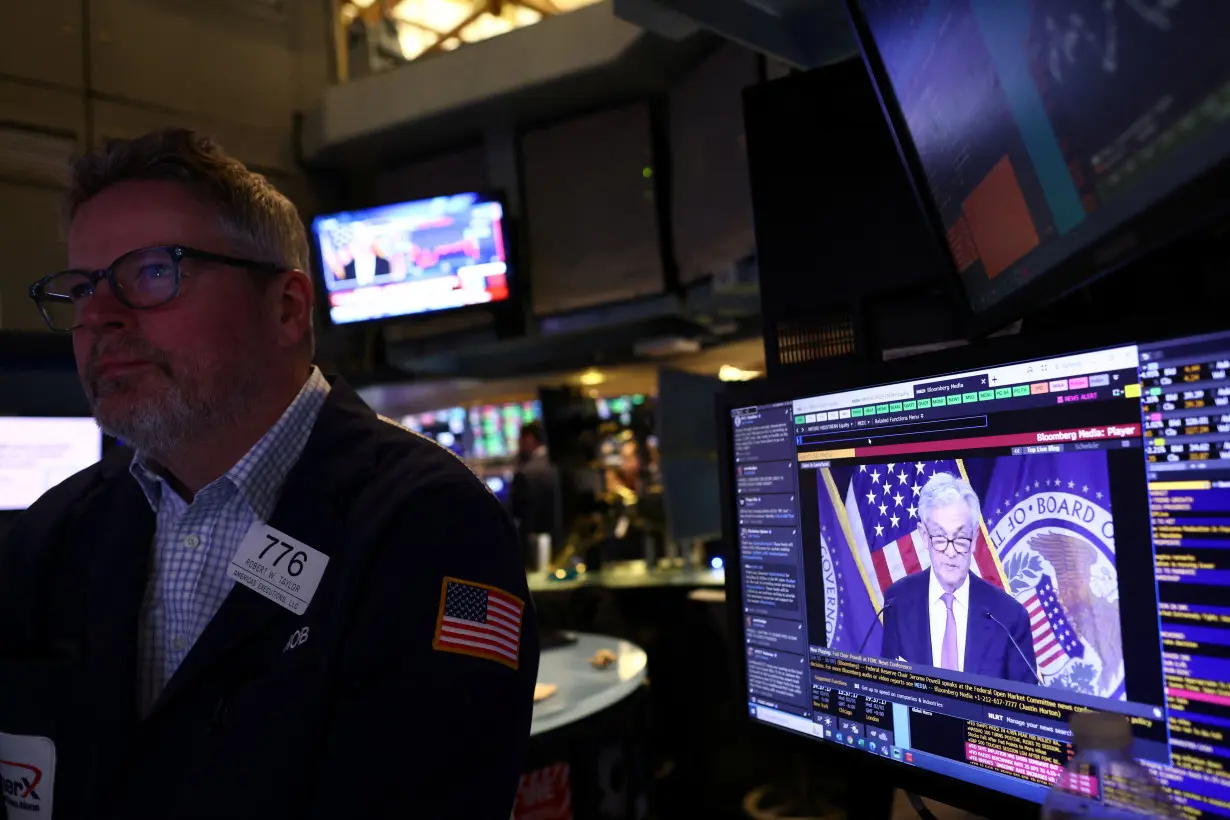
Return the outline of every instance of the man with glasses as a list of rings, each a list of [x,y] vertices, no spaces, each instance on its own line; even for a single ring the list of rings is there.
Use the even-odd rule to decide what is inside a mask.
[[[947,473],[936,473],[922,487],[918,502],[918,538],[926,543],[930,567],[900,579],[885,591],[883,656],[922,665],[1028,683],[1037,683],[1036,665],[1028,613],[1014,598],[970,572],[981,516],[979,499],[968,482]]]
[[[74,164],[68,203],[68,269],[36,281],[29,294],[52,330],[72,333],[80,377],[100,427],[128,445],[47,493],[12,527],[0,555],[0,817],[111,818],[227,817],[306,818],[360,817],[507,818],[517,788],[530,726],[538,656],[536,625],[513,523],[478,479],[452,453],[375,415],[344,382],[313,366],[313,293],[305,230],[293,206],[267,182],[203,138],[174,129],[114,143]]]

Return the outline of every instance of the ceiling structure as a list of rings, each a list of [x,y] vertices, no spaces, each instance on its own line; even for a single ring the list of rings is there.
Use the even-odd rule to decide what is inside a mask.
[[[359,388],[360,395],[379,412],[396,418],[409,413],[432,411],[447,407],[530,400],[537,397],[538,386],[580,386],[592,397],[632,394],[657,395],[658,369],[663,366],[730,380],[741,380],[763,374],[765,367],[763,342],[758,338],[716,346],[690,355],[671,357],[654,362],[643,362],[500,379],[442,379],[397,383],[385,383]]]
[[[845,0],[614,0],[616,14],[623,19],[666,37],[686,35],[694,26],[706,30],[800,69],[810,69],[857,55],[857,46],[846,11]]]
[[[594,3],[599,0],[340,0],[339,13],[344,26],[360,17],[371,25],[394,26],[404,59],[412,60],[435,53],[452,50],[464,44],[479,42]]]

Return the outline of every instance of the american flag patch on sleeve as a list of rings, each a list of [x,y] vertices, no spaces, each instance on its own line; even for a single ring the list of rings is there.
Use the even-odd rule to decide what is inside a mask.
[[[515,596],[494,587],[447,577],[443,581],[439,613],[433,644],[436,650],[469,655],[496,661],[514,669],[518,668],[522,621],[524,602]]]

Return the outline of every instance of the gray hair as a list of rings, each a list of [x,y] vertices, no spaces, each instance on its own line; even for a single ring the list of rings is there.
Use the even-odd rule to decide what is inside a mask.
[[[172,181],[183,185],[220,210],[222,229],[235,246],[235,251],[285,268],[311,272],[310,249],[304,225],[294,205],[263,176],[227,154],[214,140],[186,129],[172,128],[151,132],[133,139],[109,140],[101,150],[84,155],[72,164],[65,213],[70,222],[80,207],[110,187],[126,181]],[[306,342],[314,348],[314,326]]]
[[[976,528],[981,517],[979,499],[969,482],[945,472],[937,472],[930,477],[921,489],[918,504],[918,514],[920,522],[926,522],[934,508],[946,506],[961,501],[967,504],[971,513],[973,524]]]
[[[310,253],[305,227],[294,205],[262,175],[251,171],[210,138],[186,129],[164,129],[130,139],[108,141],[102,149],[79,158],[71,165],[67,215],[70,220],[82,205],[112,186],[127,181],[177,181],[220,208],[224,229],[243,251],[256,255],[259,260],[305,271],[310,271]]]

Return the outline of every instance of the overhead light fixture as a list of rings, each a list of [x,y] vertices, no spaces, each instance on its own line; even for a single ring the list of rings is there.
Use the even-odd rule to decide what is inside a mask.
[[[486,13],[460,31],[460,38],[466,42],[479,42],[508,32],[513,30],[514,24],[504,17]]]
[[[759,377],[763,374],[759,371],[745,370],[727,364],[723,364],[719,369],[718,376],[721,381],[727,382],[748,381]]]
[[[393,8],[392,13],[394,17],[438,34],[443,34],[451,31],[473,13],[475,4],[469,0],[400,0]]]
[[[403,28],[409,26],[431,37],[426,45],[420,47],[417,34],[402,37],[403,56],[409,60],[429,53],[454,50],[464,43],[479,42],[540,21],[545,18],[594,4],[598,0],[389,0],[381,6]],[[372,8],[376,0],[350,0],[341,7],[351,10]]]
[[[579,378],[580,383],[585,386],[596,386],[606,382],[606,376],[598,370],[590,369],[581,374]]]
[[[410,25],[401,25],[398,32],[398,40],[405,59],[410,60],[418,56],[436,42],[437,38],[434,34]]]

